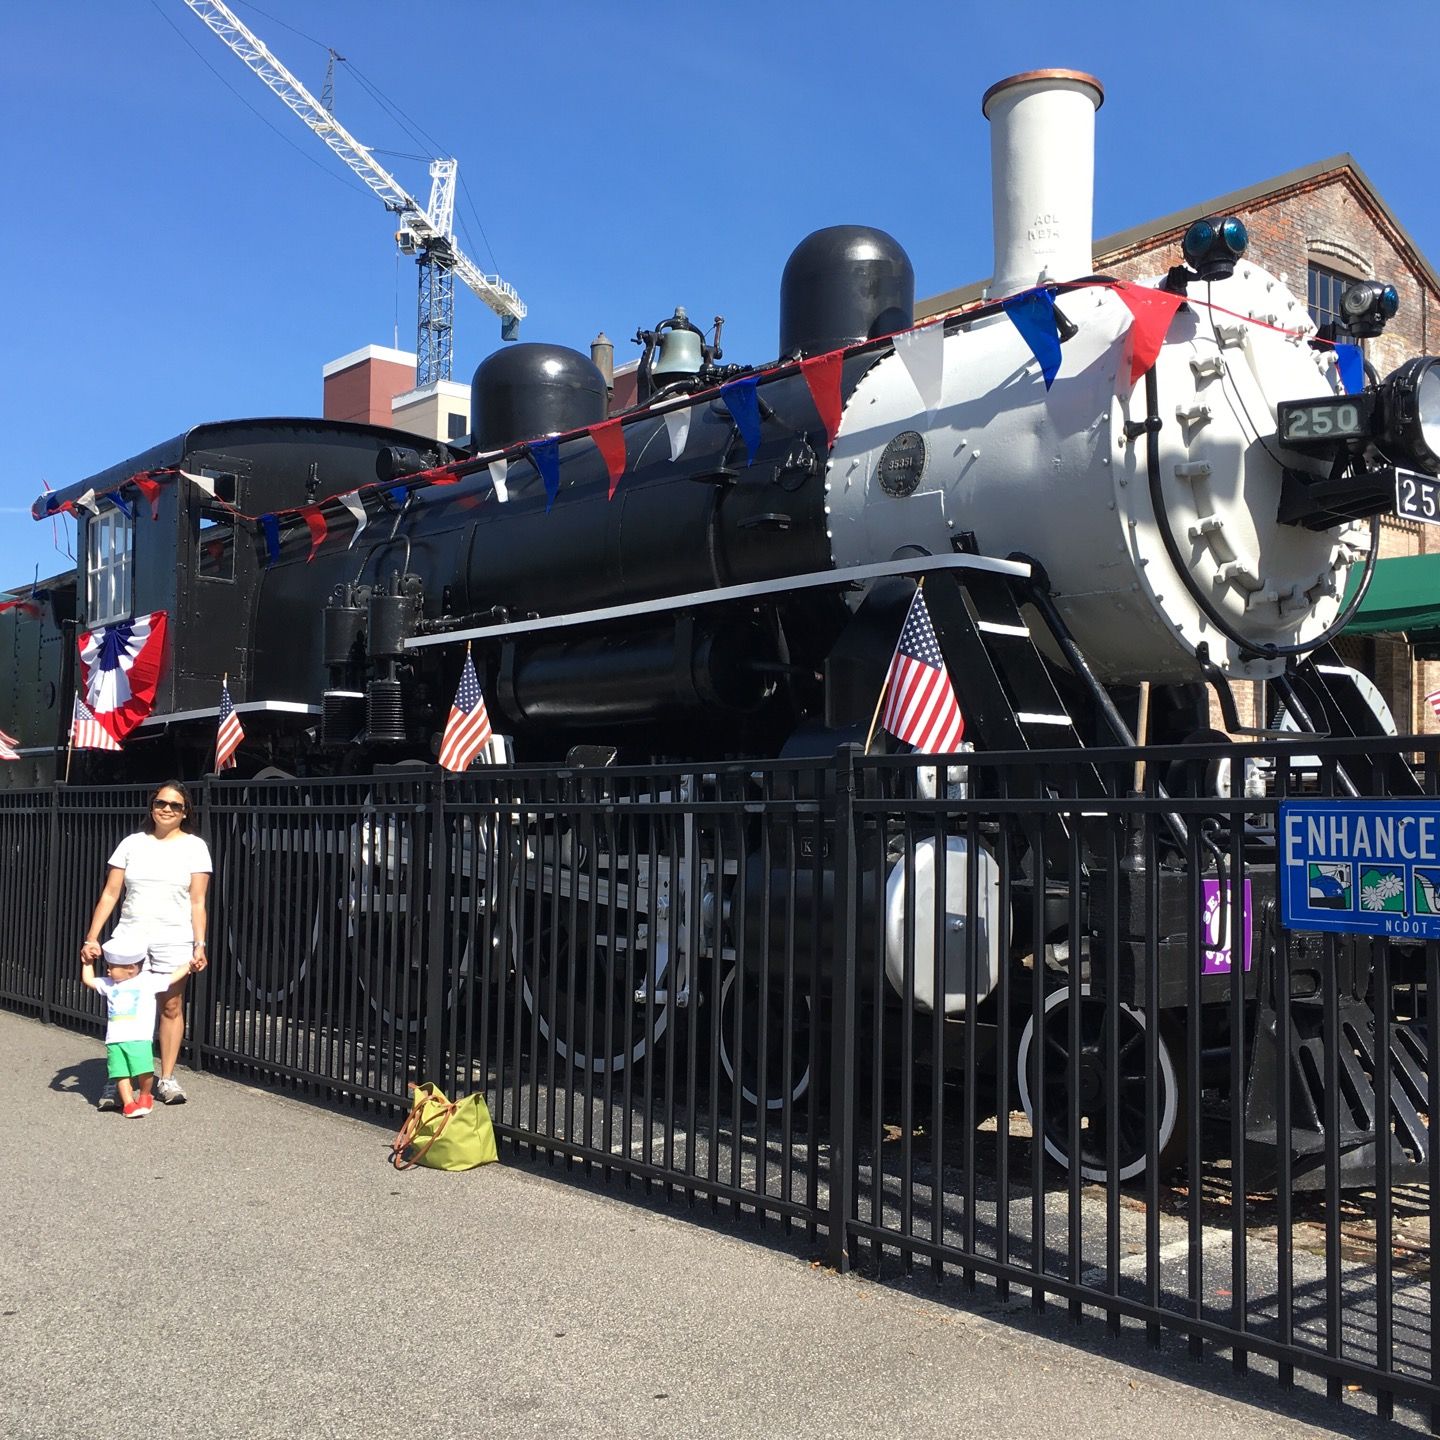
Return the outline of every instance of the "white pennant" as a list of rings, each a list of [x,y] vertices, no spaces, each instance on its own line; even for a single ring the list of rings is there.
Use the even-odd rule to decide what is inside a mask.
[[[944,327],[943,322],[936,322],[893,336],[895,350],[918,393],[922,404],[927,412],[932,412],[939,408],[942,386]]]
[[[88,514],[95,515],[100,511],[95,498],[95,492],[92,487],[77,497],[73,503],[79,508],[85,510]]]
[[[508,468],[508,459],[502,456],[489,462],[487,467],[493,484],[497,500],[502,503],[508,501],[508,493],[506,480]]]
[[[672,462],[681,458],[687,442],[691,410],[683,406],[665,412],[663,417],[668,431]]]
[[[343,506],[356,518],[356,528],[347,548],[353,548],[356,542],[368,523],[368,516],[363,503],[356,492],[352,491],[340,495],[336,497]]]
[[[178,473],[184,478],[193,483],[213,499],[215,495],[215,482],[213,478],[205,477],[182,471]]]

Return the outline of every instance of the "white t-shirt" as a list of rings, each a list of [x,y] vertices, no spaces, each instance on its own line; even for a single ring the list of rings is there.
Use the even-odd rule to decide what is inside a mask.
[[[158,994],[168,989],[171,983],[169,976],[147,971],[143,971],[126,981],[116,981],[108,977],[97,978],[97,988],[107,1001],[108,1016],[105,1043],[142,1042],[151,1039],[155,1031]]]
[[[125,872],[124,896],[119,924],[112,943],[125,931],[141,938],[138,953],[143,953],[149,940],[193,940],[190,906],[191,876],[196,873],[210,873],[213,867],[208,847],[200,837],[180,831],[164,842],[145,832],[136,832],[124,838],[106,863]]]

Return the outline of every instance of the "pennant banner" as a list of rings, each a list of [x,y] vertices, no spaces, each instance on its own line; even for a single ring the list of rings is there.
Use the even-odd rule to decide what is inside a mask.
[[[187,472],[179,471],[180,476],[200,489],[210,497],[215,499],[215,480],[210,477],[205,477]]]
[[[800,367],[818,414],[826,431],[827,443],[833,447],[841,420],[842,410],[841,388],[844,356],[844,351],[833,351],[801,360]]]
[[[505,457],[500,457],[489,462],[487,467],[496,496],[498,502],[503,503],[508,501],[508,490],[507,483],[508,461]]]
[[[130,477],[130,483],[135,485],[149,503],[150,507],[152,520],[158,520],[158,512],[159,498],[161,486],[159,481],[144,474],[138,474]]]
[[[528,447],[532,460],[543,481],[547,497],[546,512],[549,512],[558,496],[560,484],[559,471],[559,443],[557,438],[551,437],[546,439],[531,442]]]
[[[264,535],[267,554],[267,566],[272,565],[278,560],[280,552],[280,524],[278,516],[274,514],[267,514],[259,517],[259,524]]]
[[[688,407],[677,407],[663,413],[670,446],[670,457],[672,462],[679,461],[687,444],[691,413]]]
[[[752,376],[731,382],[721,387],[720,395],[739,432],[747,452],[747,465],[753,464],[761,443],[761,425],[758,401],[758,377]]]
[[[1127,342],[1130,356],[1130,384],[1134,384],[1149,371],[1157,359],[1174,316],[1185,297],[1179,294],[1121,282],[1115,286],[1116,293],[1131,312],[1132,320]]]
[[[894,335],[892,339],[895,350],[918,393],[923,407],[929,413],[939,409],[942,392],[944,328],[942,322],[927,325]]]
[[[591,434],[605,462],[609,478],[608,499],[613,499],[616,487],[626,468],[626,449],[622,423],[618,418],[603,422],[591,427]]]
[[[319,548],[325,539],[328,532],[328,524],[318,505],[301,510],[301,515],[310,533],[311,543],[306,563],[310,563],[314,558]]]
[[[1048,290],[1031,290],[1002,301],[1002,307],[1025,341],[1040,366],[1046,389],[1050,388],[1061,363],[1061,350],[1054,310],[1054,299]]]
[[[368,523],[368,516],[363,503],[356,491],[340,494],[337,498],[340,504],[355,518],[355,529],[347,548],[353,548]]]
[[[1363,353],[1358,345],[1338,342],[1334,346],[1341,381],[1346,393],[1353,395],[1363,392],[1365,381]]]

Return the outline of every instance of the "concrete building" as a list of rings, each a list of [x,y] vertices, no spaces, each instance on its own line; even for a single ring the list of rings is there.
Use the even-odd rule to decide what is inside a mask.
[[[1367,361],[1382,378],[1410,356],[1433,352],[1440,340],[1429,338],[1432,313],[1440,327],[1440,278],[1349,154],[1334,157],[1095,241],[1095,273],[1122,279],[1152,281],[1180,262],[1181,239],[1187,226],[1200,217],[1237,214],[1250,233],[1249,256],[1284,280],[1318,325],[1337,319],[1340,294],[1356,279],[1378,279],[1397,286],[1400,310],[1379,338],[1362,342]],[[1440,533],[1436,527],[1388,516],[1381,521],[1379,561],[1372,590],[1358,620],[1337,642],[1342,658],[1376,680],[1402,732],[1437,732],[1440,722],[1423,697],[1440,687],[1440,661],[1423,658],[1440,652]],[[917,319],[961,309],[984,296],[984,281],[917,303]],[[1251,722],[1268,708],[1262,686],[1237,686],[1242,718]],[[1278,313],[1273,323],[1286,326],[1286,314]]]

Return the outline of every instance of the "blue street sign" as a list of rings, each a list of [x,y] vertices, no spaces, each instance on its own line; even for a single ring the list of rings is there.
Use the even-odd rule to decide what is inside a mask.
[[[1440,800],[1366,800],[1304,799],[1281,802],[1279,818],[1281,919],[1290,928],[1440,940]]]

